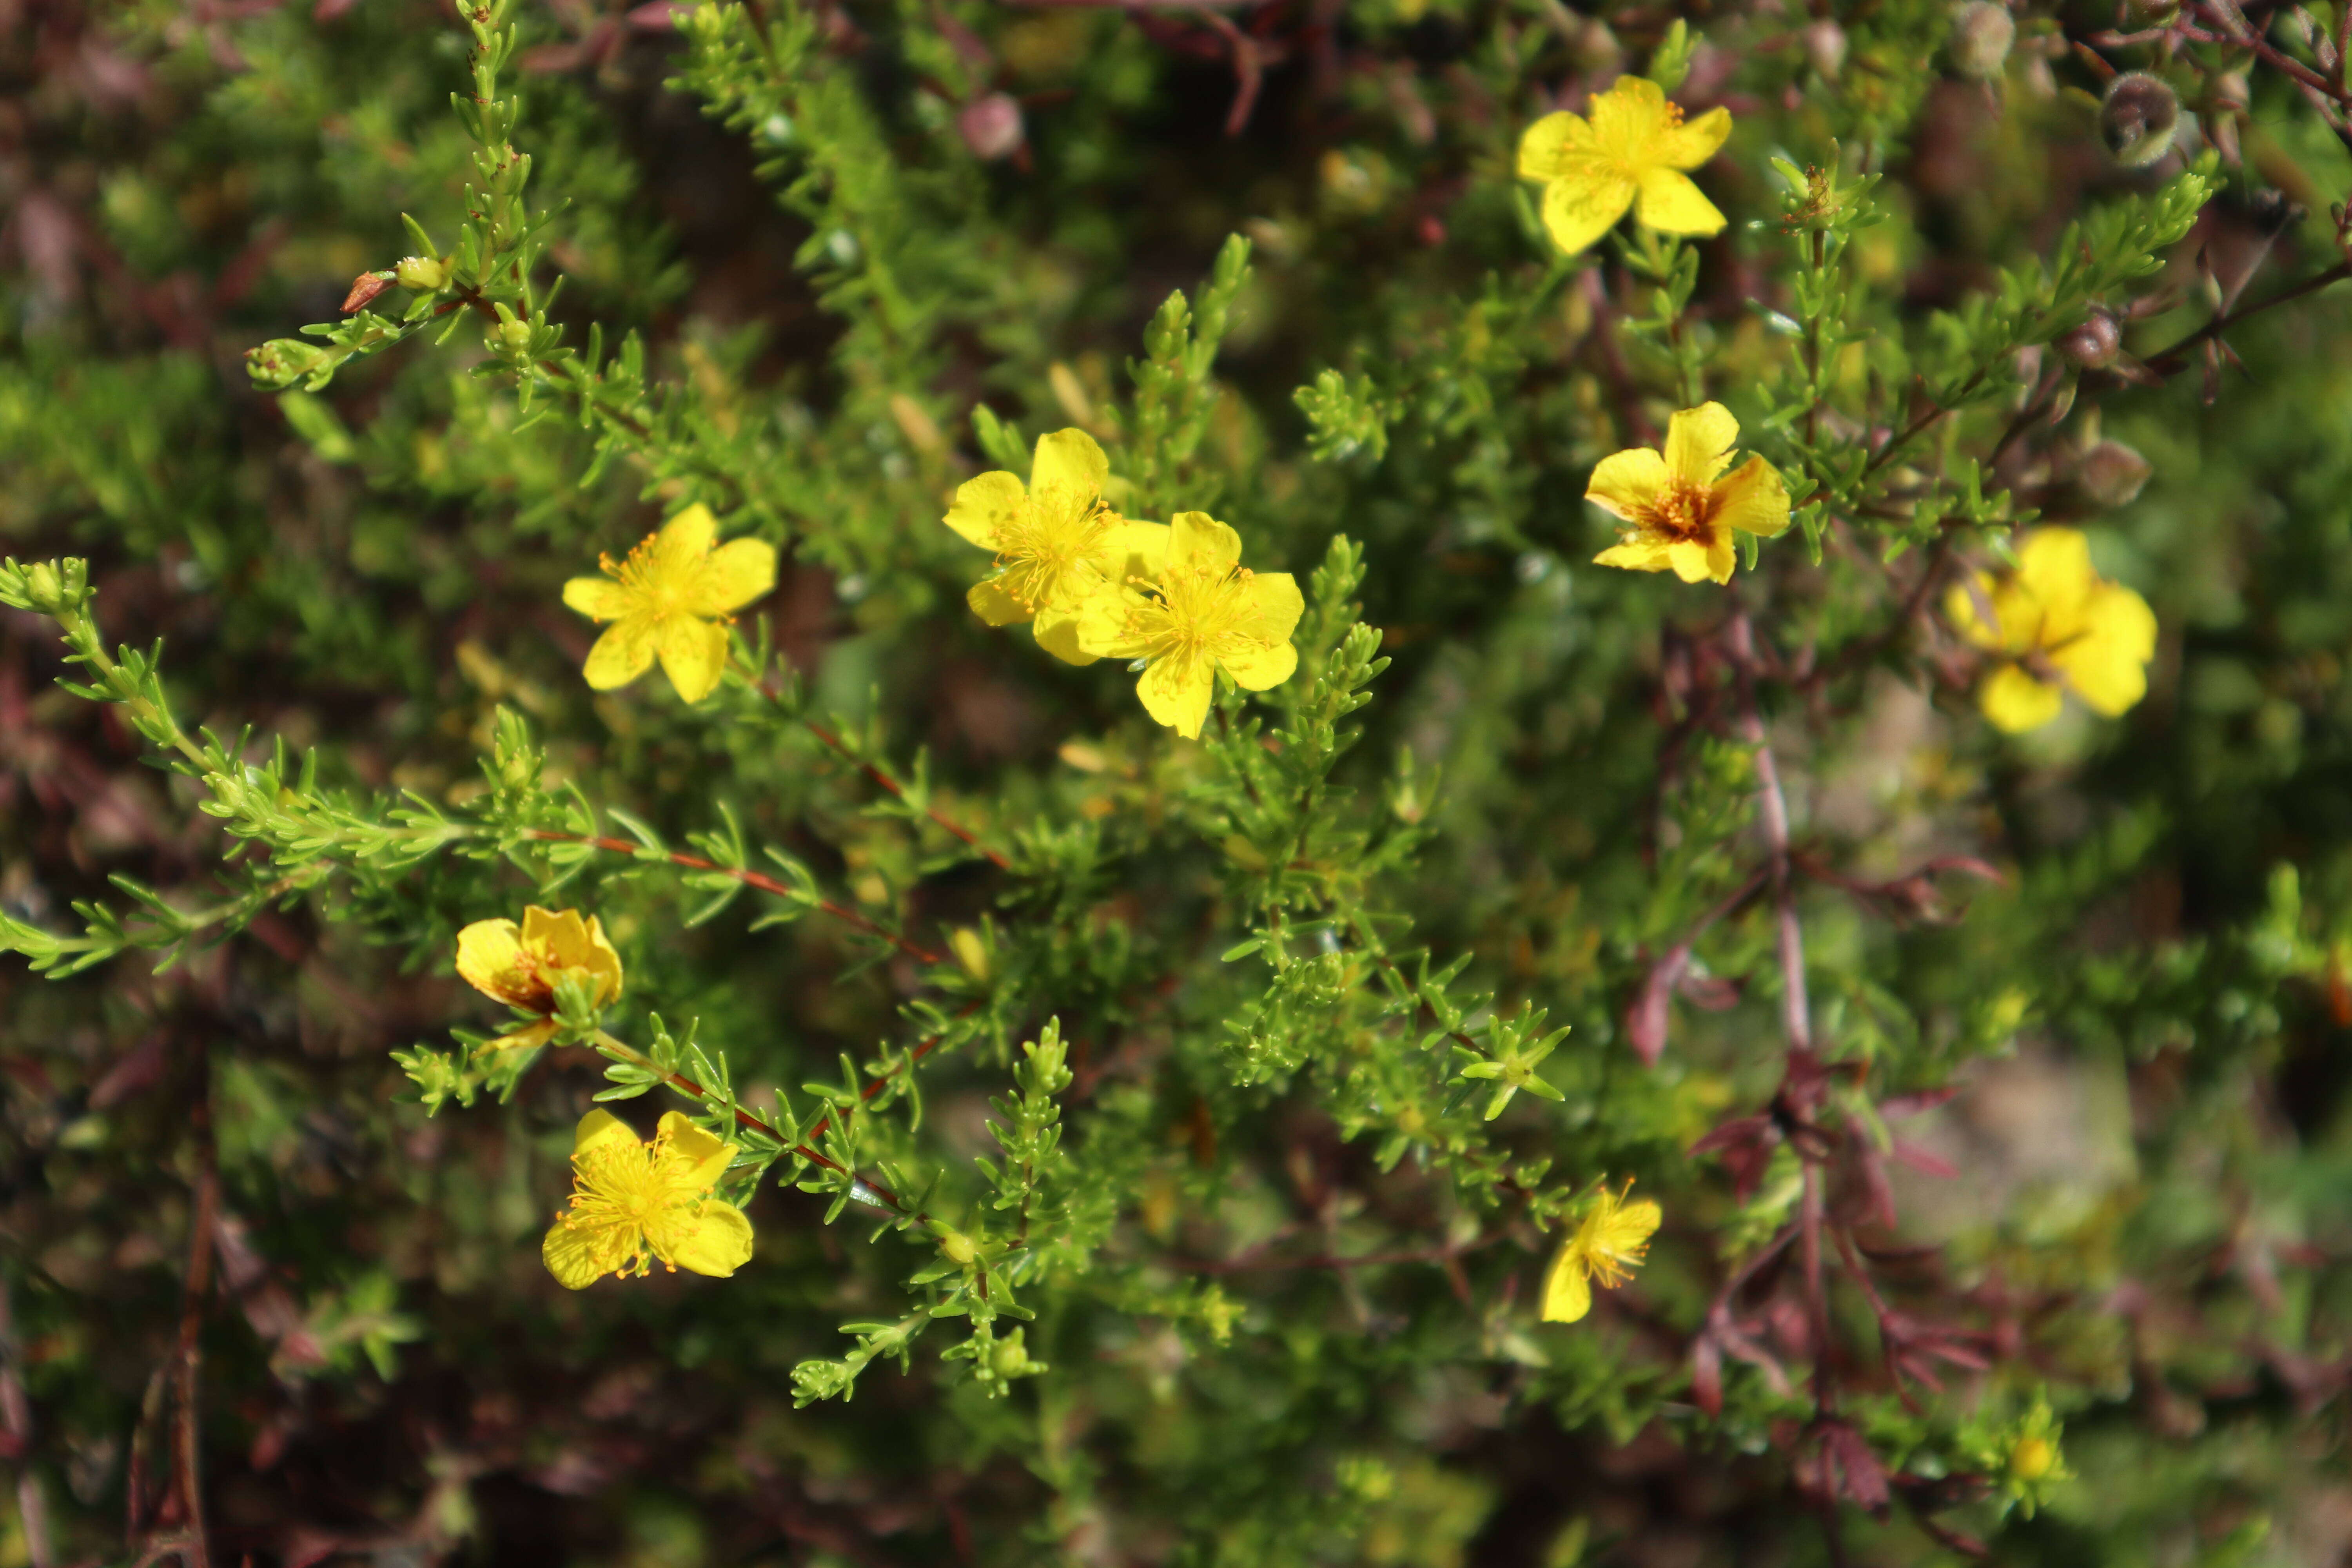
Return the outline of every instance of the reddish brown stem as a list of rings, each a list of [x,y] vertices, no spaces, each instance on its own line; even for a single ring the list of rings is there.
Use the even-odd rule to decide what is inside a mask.
[[[905,799],[903,785],[883,767],[855,753],[838,735],[813,720],[799,716],[798,721],[820,741],[857,767],[878,786],[896,798]],[[1000,868],[1010,868],[1010,862],[1002,853],[982,844],[974,834],[934,807],[925,806],[926,814],[935,824],[967,845]]]

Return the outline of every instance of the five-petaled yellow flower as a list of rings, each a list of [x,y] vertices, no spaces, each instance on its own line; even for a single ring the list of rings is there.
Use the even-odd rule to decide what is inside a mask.
[[[1620,542],[1595,557],[1597,563],[1651,572],[1673,569],[1684,582],[1729,582],[1735,563],[1734,529],[1770,538],[1785,531],[1790,521],[1790,500],[1779,471],[1759,456],[1726,476],[1739,426],[1721,405],[1711,402],[1673,415],[1663,453],[1646,448],[1623,450],[1602,460],[1592,474],[1586,497],[1631,525],[1620,530]]]
[[[727,1277],[753,1255],[753,1228],[740,1210],[711,1194],[737,1151],[673,1110],[663,1115],[654,1139],[644,1142],[610,1112],[595,1109],[579,1123],[572,1157],[575,1184],[569,1209],[558,1215],[543,1243],[542,1258],[554,1278],[569,1289],[581,1289],[605,1275],[643,1276],[656,1259],[672,1271],[681,1268],[709,1276]]]
[[[1086,601],[1137,575],[1156,576],[1168,546],[1167,525],[1125,520],[1103,500],[1108,462],[1097,442],[1081,429],[1070,428],[1040,437],[1034,447],[1030,483],[1005,470],[985,473],[961,485],[943,521],[964,539],[995,552],[995,571],[971,589],[967,603],[991,626],[1030,622],[1037,642],[1056,657],[1074,664],[1090,663],[1098,656],[1079,647],[1076,625]]]
[[[1518,175],[1545,183],[1541,211],[1546,228],[1563,251],[1573,255],[1593,243],[1633,205],[1638,223],[1667,234],[1709,236],[1722,230],[1726,217],[1683,172],[1701,166],[1720,148],[1732,128],[1729,113],[1719,107],[1685,124],[1681,111],[1654,82],[1628,75],[1591,100],[1589,120],[1565,111],[1547,115],[1528,127],[1518,149]]]
[[[1601,1191],[1576,1231],[1565,1240],[1549,1269],[1544,1285],[1541,1316],[1544,1321],[1574,1322],[1587,1315],[1591,1305],[1593,1282],[1611,1289],[1626,1282],[1645,1256],[1648,1241],[1663,1220],[1660,1205],[1654,1201],[1624,1202],[1624,1192]]]
[[[1244,689],[1265,690],[1290,678],[1297,666],[1297,651],[1290,639],[1303,611],[1303,596],[1289,573],[1255,573],[1239,565],[1241,542],[1236,531],[1200,511],[1187,511],[1173,517],[1164,562],[1155,582],[1132,579],[1127,586],[1093,596],[1083,607],[1078,632],[1081,647],[1092,655],[1149,661],[1138,683],[1138,695],[1152,718],[1187,738],[1197,738],[1212,702],[1215,671],[1221,668]]]
[[[2074,529],[2049,528],[2037,531],[2022,542],[2016,569],[1998,581],[1984,573],[1948,594],[1946,616],[1969,642],[2000,658],[1979,691],[1979,705],[1990,721],[2005,731],[2017,732],[2044,725],[2059,716],[2067,689],[2102,716],[2116,717],[2142,700],[2147,689],[2146,667],[2155,653],[2157,622],[2147,602],[2132,589],[2101,579],[2091,563],[2087,540]]]
[[[624,686],[644,673],[656,657],[682,700],[698,703],[716,689],[729,655],[728,629],[733,613],[769,592],[775,584],[777,559],[772,545],[744,538],[713,549],[718,524],[708,508],[698,503],[675,517],[616,563],[607,555],[599,558],[605,576],[572,578],[563,588],[566,605],[609,626],[593,647],[583,669],[590,687],[602,690]]]
[[[619,996],[623,986],[623,964],[595,916],[583,917],[574,910],[554,912],[531,905],[519,928],[514,921],[500,919],[473,922],[458,932],[457,967],[461,977],[477,989],[520,1011],[540,1015],[538,1020],[491,1043],[495,1047],[525,1047],[541,1045],[555,1033],[556,984],[568,975],[580,976],[591,984],[593,1005],[601,1008]]]

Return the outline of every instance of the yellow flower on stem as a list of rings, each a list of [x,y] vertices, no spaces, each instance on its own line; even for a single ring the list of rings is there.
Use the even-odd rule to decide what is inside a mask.
[[[458,932],[457,963],[459,975],[476,989],[519,1010],[540,1015],[538,1021],[491,1043],[494,1047],[543,1045],[557,1030],[555,985],[569,974],[588,982],[593,1005],[601,1008],[618,997],[624,985],[622,963],[595,916],[583,917],[575,910],[553,911],[529,906],[521,925],[505,918],[472,922]]]
[[[1187,738],[1197,738],[1210,707],[1218,668],[1245,689],[1265,690],[1290,678],[1298,659],[1290,638],[1304,611],[1303,598],[1291,574],[1254,572],[1239,566],[1241,542],[1235,530],[1199,511],[1177,513],[1171,525],[1165,562],[1155,583],[1133,579],[1127,587],[1097,595],[1084,606],[1079,627],[1080,645],[1092,655],[1149,661],[1138,683],[1138,694],[1150,717]]]
[[[1597,563],[1653,573],[1671,568],[1684,582],[1729,583],[1736,561],[1733,530],[1772,538],[1788,529],[1791,502],[1783,480],[1772,465],[1755,456],[1736,470],[1725,475],[1738,432],[1738,422],[1720,404],[1711,402],[1673,415],[1663,452],[1645,448],[1623,450],[1602,460],[1594,470],[1585,497],[1630,525],[1620,530],[1620,542],[1594,557]]]
[[[1982,573],[1948,595],[1945,614],[1966,641],[2000,658],[1979,691],[1979,707],[1995,727],[2014,733],[2040,727],[2059,716],[2066,689],[2105,717],[2116,717],[2138,702],[2147,692],[2146,667],[2154,655],[2158,626],[2153,613],[2138,593],[2099,577],[2091,563],[2086,537],[2073,529],[2047,528],[2030,534],[2019,549],[2017,569],[1998,580]]]
[[[1683,172],[1702,166],[1726,141],[1733,122],[1727,110],[1716,108],[1685,124],[1680,107],[1667,100],[1657,83],[1627,75],[1591,100],[1588,118],[1559,111],[1535,121],[1522,135],[1517,167],[1521,178],[1545,182],[1541,211],[1546,228],[1563,251],[1572,255],[1591,246],[1633,206],[1638,222],[1652,229],[1676,235],[1711,236],[1723,228],[1726,217]]]
[[[574,577],[564,585],[563,601],[570,608],[610,625],[593,647],[583,668],[589,686],[599,690],[616,689],[640,677],[657,658],[682,700],[698,703],[716,689],[728,659],[732,613],[772,591],[776,579],[777,552],[765,542],[742,538],[713,549],[718,524],[708,508],[698,503],[672,519],[617,563],[608,555],[599,558],[604,577]]]
[[[1541,1315],[1544,1321],[1573,1322],[1583,1319],[1591,1308],[1593,1283],[1611,1289],[1625,1283],[1645,1255],[1648,1242],[1662,1222],[1662,1209],[1654,1201],[1624,1202],[1631,1182],[1622,1193],[1600,1192],[1576,1231],[1565,1240],[1548,1270],[1544,1287]]]
[[[579,1123],[572,1157],[575,1185],[569,1208],[558,1215],[543,1243],[542,1258],[551,1275],[567,1289],[581,1289],[605,1275],[645,1276],[656,1259],[673,1272],[679,1268],[714,1277],[728,1277],[753,1255],[753,1228],[740,1210],[711,1194],[737,1151],[673,1110],[663,1115],[654,1139],[645,1142],[610,1112],[595,1109]]]
[[[1070,428],[1040,437],[1034,447],[1030,482],[1000,469],[962,483],[943,521],[963,538],[995,553],[995,572],[969,590],[968,604],[991,626],[1030,622],[1038,644],[1066,662],[1084,665],[1099,657],[1080,647],[1076,625],[1086,600],[1138,575],[1155,576],[1168,547],[1167,525],[1126,520],[1104,502],[1108,461],[1095,440],[1082,430]]]

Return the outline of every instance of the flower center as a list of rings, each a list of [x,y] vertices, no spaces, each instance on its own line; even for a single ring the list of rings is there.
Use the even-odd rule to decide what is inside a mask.
[[[1654,500],[1640,509],[1639,521],[1643,527],[1672,542],[1713,542],[1715,501],[1709,487],[1678,475],[1670,477]]]
[[[1266,642],[1237,630],[1249,612],[1253,573],[1247,568],[1230,569],[1197,564],[1171,564],[1156,584],[1135,579],[1137,586],[1156,590],[1158,597],[1149,598],[1129,612],[1129,637],[1147,643],[1147,657],[1181,658],[1189,661],[1224,651],[1239,642]]]
[[[688,1163],[672,1151],[667,1135],[658,1135],[647,1145],[598,1147],[574,1158],[574,1187],[570,1208],[557,1216],[559,1225],[587,1233],[600,1271],[623,1275],[649,1273],[653,1257],[672,1255],[700,1229],[699,1210],[710,1188],[693,1183]]]
[[[659,621],[678,611],[690,574],[674,570],[663,571],[656,548],[659,535],[650,536],[633,548],[625,559],[616,563],[608,554],[599,554],[600,568],[616,580],[634,601],[633,611]]]
[[[999,584],[1007,595],[1033,612],[1045,606],[1064,589],[1070,575],[1097,557],[1112,527],[1120,520],[1092,489],[1079,490],[1058,485],[1044,487],[1024,500],[996,529],[995,542]]]

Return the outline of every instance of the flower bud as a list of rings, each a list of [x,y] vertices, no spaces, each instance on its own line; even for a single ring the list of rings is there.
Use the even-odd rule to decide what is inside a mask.
[[[959,1231],[948,1229],[940,1237],[940,1251],[951,1261],[959,1266],[969,1266],[977,1255],[976,1247],[970,1238]]]
[[[1963,76],[1980,80],[1993,80],[2002,75],[2016,36],[2015,21],[2005,6],[1993,0],[1974,0],[1956,16],[1948,47],[1954,66]]]
[[[982,161],[995,161],[1010,155],[1021,146],[1025,136],[1023,118],[1018,102],[1007,93],[993,92],[973,100],[963,108],[957,116],[957,128],[971,152]]]
[[[413,256],[402,259],[394,268],[395,280],[404,288],[423,293],[437,293],[447,285],[449,270],[445,261],[436,258]]]
[[[2056,338],[2053,345],[2067,361],[2082,369],[2107,369],[2116,363],[2121,350],[2121,328],[2114,314],[2096,308],[2081,324]]]
[[[2169,85],[2149,73],[2132,71],[2116,76],[2107,87],[2099,119],[2101,136],[2118,163],[2129,168],[2150,164],[2170,149],[2179,123],[2179,96]]]
[[[2124,507],[2137,497],[2152,472],[2152,466],[2140,453],[2118,441],[2101,440],[2082,456],[2075,479],[2084,495],[2101,508]]]
[[[278,390],[287,388],[309,376],[331,361],[328,349],[295,339],[276,339],[248,351],[246,357],[248,374],[260,390]]]
[[[531,339],[531,329],[530,323],[519,319],[508,319],[501,321],[497,331],[499,342],[510,352],[520,353],[529,350]]]
[[[2055,1447],[2046,1437],[2028,1436],[2019,1440],[2011,1449],[2009,1460],[2010,1473],[2018,1479],[2029,1482],[2038,1480],[2050,1474],[2056,1463],[2057,1454]]]
[[[45,561],[31,565],[25,574],[27,595],[34,608],[41,613],[53,613],[62,606],[64,596],[58,574],[53,565]]]

